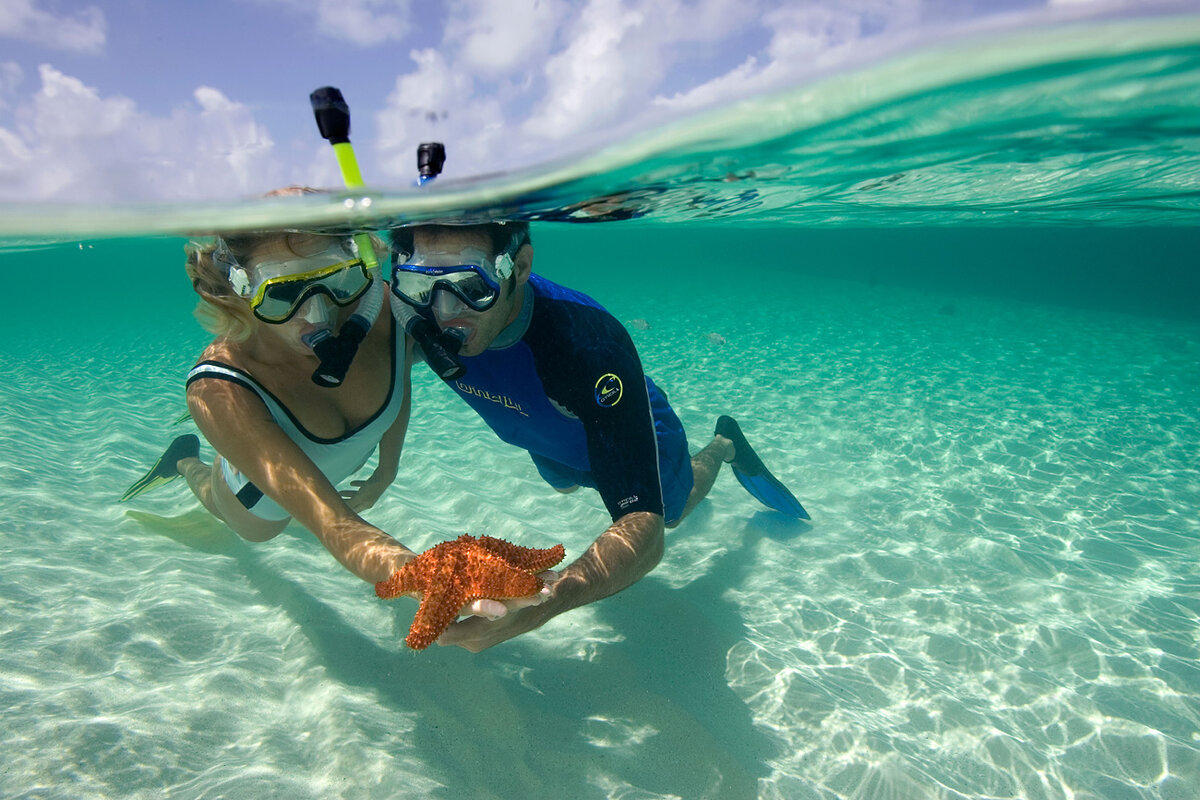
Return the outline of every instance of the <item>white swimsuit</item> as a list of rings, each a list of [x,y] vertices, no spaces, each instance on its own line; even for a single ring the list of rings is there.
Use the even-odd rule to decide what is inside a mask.
[[[405,365],[405,348],[403,340],[397,343],[397,327],[393,322],[392,333],[393,368],[388,394],[381,408],[358,427],[339,437],[330,439],[318,437],[307,431],[287,408],[272,394],[247,373],[229,365],[213,361],[201,361],[187,375],[187,386],[197,380],[210,378],[230,381],[254,391],[266,406],[271,416],[290,439],[295,442],[332,484],[336,485],[360,469],[371,456],[385,433],[398,418],[404,399],[403,377]],[[289,518],[290,514],[255,486],[226,459],[221,457],[222,474],[229,487],[246,509],[259,518],[278,521]]]

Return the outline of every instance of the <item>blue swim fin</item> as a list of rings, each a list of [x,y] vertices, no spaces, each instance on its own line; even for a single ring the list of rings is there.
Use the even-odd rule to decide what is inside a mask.
[[[720,416],[717,422],[715,433],[731,440],[735,448],[735,456],[731,466],[737,480],[751,495],[770,508],[799,519],[807,520],[811,518],[799,501],[765,466],[746,440],[737,422],[729,416]]]

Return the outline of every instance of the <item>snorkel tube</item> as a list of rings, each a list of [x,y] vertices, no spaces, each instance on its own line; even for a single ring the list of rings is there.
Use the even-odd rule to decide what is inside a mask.
[[[379,264],[369,234],[357,233],[352,236],[357,254],[372,277],[372,283],[355,312],[341,327],[339,335],[335,336],[326,328],[304,337],[304,341],[321,361],[311,377],[316,384],[328,388],[334,388],[341,385],[361,343],[373,325],[382,307],[384,289],[376,277]],[[363,183],[349,138],[349,112],[339,90],[326,88],[312,93],[310,98],[321,135],[332,143],[347,188],[360,188]]]
[[[333,87],[322,87],[311,93],[310,100],[321,136],[333,146],[345,186],[349,189],[363,188],[364,184],[349,137],[350,123],[349,109],[340,91]],[[443,380],[455,380],[466,372],[457,356],[462,341],[451,335],[443,332],[432,322],[419,314],[406,303],[396,299],[390,304],[394,318],[421,348],[430,367]],[[342,335],[335,339],[324,330],[327,340],[313,343],[313,350],[323,362],[312,378],[320,385],[336,385],[340,383],[359,344],[374,321],[374,316],[359,334],[354,333],[359,328],[350,326],[360,314],[356,314],[342,326]],[[360,256],[369,269],[379,266],[368,233],[358,233],[353,236]],[[382,289],[377,280],[360,306],[360,310],[373,302],[376,315],[382,303]],[[342,369],[336,383],[326,384],[318,376],[332,371],[335,364]],[[442,148],[439,153],[431,154],[430,164],[436,164],[429,180],[439,172],[445,156]],[[329,369],[319,347],[324,347],[330,358]],[[351,342],[350,338],[356,335],[357,339]]]
[[[446,157],[444,145],[438,142],[421,143],[418,147],[418,170],[419,174],[417,185],[422,186],[432,181],[441,173]]]

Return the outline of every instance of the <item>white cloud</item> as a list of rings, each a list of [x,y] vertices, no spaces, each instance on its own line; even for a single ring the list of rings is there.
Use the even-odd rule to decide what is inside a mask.
[[[315,31],[319,35],[362,46],[373,46],[402,39],[412,32],[410,0],[268,0],[274,4],[287,7],[295,14],[314,17]]]
[[[106,40],[106,22],[103,12],[94,6],[85,7],[72,16],[61,15],[42,9],[35,0],[0,0],[0,38],[12,38],[61,50],[86,53],[98,53],[103,51]]]
[[[691,110],[710,105],[722,100],[745,96],[755,83],[760,81],[763,71],[759,65],[758,59],[752,56],[727,73],[689,90],[669,97],[657,96],[653,101],[656,105],[676,110]]]
[[[564,32],[569,42],[544,65],[547,90],[533,116],[522,125],[525,134],[562,138],[628,121],[648,110],[660,84],[671,75],[682,54],[688,52],[712,55],[722,50],[722,42],[755,26],[759,15],[759,2],[728,0],[590,0],[579,16]]]
[[[399,77],[383,111],[378,116],[378,145],[389,177],[412,176],[415,145],[433,137],[448,144],[447,174],[493,172],[574,152],[654,119],[737,97],[803,73],[870,34],[914,19],[918,0],[846,0],[835,7],[818,3],[788,4],[763,13],[764,0],[590,0],[575,9],[558,0],[514,0],[508,3],[456,0],[452,5],[440,48],[413,51],[414,70]],[[660,96],[664,82],[680,86],[679,63],[691,68],[711,56],[729,60],[729,41],[739,36],[761,43],[768,32],[771,42],[764,50],[741,57],[727,73],[671,97]]]
[[[423,45],[410,51],[410,71],[397,77],[372,130],[357,120],[356,143],[383,163],[367,165],[372,181],[403,183],[414,178],[416,144],[432,139],[447,143],[447,177],[502,171],[583,151],[676,115],[778,89],[853,61],[875,58],[912,31],[931,31],[944,16],[945,0],[444,0],[445,6],[419,10],[443,28],[415,31]],[[43,65],[38,88],[25,89],[24,73],[34,74],[31,64],[0,63],[0,194],[0,198],[82,201],[217,198],[251,194],[288,182],[338,184],[326,146],[296,133],[281,149],[249,107],[208,86],[196,89],[186,103],[164,117],[141,110],[135,96],[103,95],[80,79]],[[360,45],[373,45],[413,35],[410,0],[239,0],[262,4],[312,22],[314,30]],[[0,0],[0,34],[30,36],[40,25],[49,30],[51,0]],[[964,1],[958,21],[997,14],[989,0]],[[96,22],[103,43],[103,17],[90,11],[76,13],[67,21]],[[395,57],[370,61],[357,57],[362,69],[395,68]],[[1010,18],[1032,17],[1041,12],[1012,12]],[[1073,0],[1045,0],[1062,6]]]
[[[780,87],[863,52],[861,45],[864,40],[915,27],[920,23],[922,0],[844,0],[838,4],[820,5],[815,3],[782,6],[763,15],[762,25],[771,32],[771,40],[761,58],[751,57],[727,73],[684,92],[654,98],[655,105],[679,111],[690,110],[748,96]]]
[[[590,0],[577,24],[570,45],[547,61],[545,72],[548,89],[538,111],[522,127],[526,134],[550,138],[560,138],[588,128],[609,115],[638,87],[637,79],[653,81],[659,72],[656,52],[629,46],[637,37],[637,30],[647,24],[647,14],[640,10],[628,10],[617,0]]]
[[[554,46],[557,30],[569,10],[565,0],[508,0],[504,3],[493,0],[458,0],[449,5],[447,23],[443,39],[444,49],[457,51],[458,61],[464,67],[490,77],[514,72],[543,62]]]
[[[416,178],[416,147],[420,142],[433,140],[445,142],[449,154],[447,174],[460,174],[484,171],[499,144],[505,127],[502,104],[495,97],[477,93],[476,82],[471,74],[455,68],[438,51],[427,49],[411,52],[410,56],[417,67],[416,71],[398,77],[385,109],[376,116],[378,135],[377,146],[385,175],[403,180]]]
[[[39,68],[41,87],[32,98],[14,109],[15,129],[0,129],[0,199],[96,202],[165,199],[208,199],[237,197],[259,192],[286,181],[268,132],[255,121],[249,109],[212,88],[202,87],[194,91],[194,102],[163,118],[140,111],[131,99],[119,96],[105,97],[78,79],[45,64]]]

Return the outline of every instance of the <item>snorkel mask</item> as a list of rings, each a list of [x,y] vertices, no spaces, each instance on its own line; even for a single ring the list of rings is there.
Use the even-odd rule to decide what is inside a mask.
[[[237,262],[223,240],[219,239],[212,258],[220,265],[225,267],[232,287],[240,296],[249,300],[251,310],[259,319],[270,324],[284,324],[311,298],[322,295],[341,308],[352,304],[370,288],[372,279],[352,240],[331,237],[330,247],[310,256],[294,256],[282,259],[260,261],[253,267],[257,283],[252,283],[250,273]]]
[[[311,255],[261,261],[254,266],[254,276],[239,262],[219,236],[212,256],[215,262],[226,270],[231,286],[238,295],[248,300],[253,314],[267,324],[283,324],[292,319],[309,300],[324,297],[338,307],[346,307],[363,298],[357,310],[342,326],[338,336],[324,326],[306,335],[302,339],[318,358],[321,363],[312,376],[314,383],[327,388],[337,387],[342,383],[359,346],[377,318],[382,306],[383,286],[373,278],[356,242],[345,237],[331,237],[328,248]],[[367,246],[371,247],[370,260],[375,263],[373,248],[368,240]],[[319,316],[327,309],[322,305]]]
[[[435,251],[411,253],[394,252],[391,291],[397,298],[423,312],[428,312],[433,306],[437,290],[441,289],[455,296],[469,309],[476,312],[484,312],[492,307],[501,294],[503,282],[514,273],[514,256],[529,239],[525,231],[512,235],[508,245],[494,258],[475,248],[466,248],[456,253]]]

